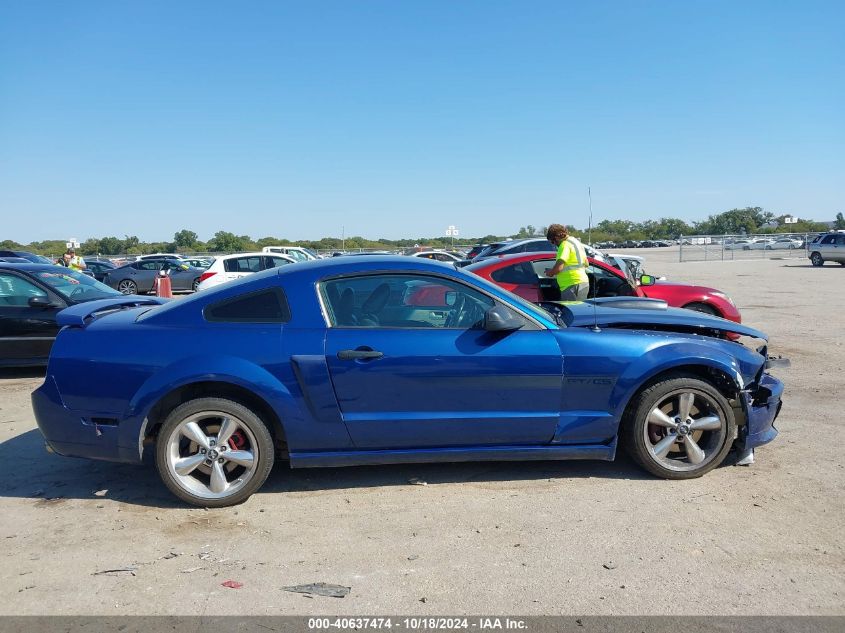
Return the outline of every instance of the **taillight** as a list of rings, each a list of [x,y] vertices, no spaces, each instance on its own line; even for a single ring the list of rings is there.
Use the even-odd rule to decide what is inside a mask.
[[[205,272],[200,276],[199,281],[201,283],[208,279],[216,274],[216,272]]]

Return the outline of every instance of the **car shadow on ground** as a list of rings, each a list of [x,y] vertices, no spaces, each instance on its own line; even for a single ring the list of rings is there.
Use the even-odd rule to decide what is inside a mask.
[[[532,481],[557,478],[570,479],[642,480],[653,478],[620,453],[615,462],[585,461],[478,462],[411,464],[289,470],[287,461],[279,461],[260,492],[302,492],[413,485],[414,481],[429,485]],[[129,504],[162,508],[186,507],[169,493],[159,479],[152,462],[142,466],[65,457],[47,452],[43,438],[38,430],[33,429],[0,443],[0,463],[5,464],[7,474],[0,485],[0,497],[29,498],[40,505],[71,499],[93,500],[101,497]]]

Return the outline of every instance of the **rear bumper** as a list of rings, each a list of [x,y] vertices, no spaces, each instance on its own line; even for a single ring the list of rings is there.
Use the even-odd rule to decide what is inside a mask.
[[[55,382],[49,374],[42,385],[32,393],[32,406],[38,426],[47,443],[49,449],[61,455],[111,461],[137,463],[141,461],[137,444],[138,433],[134,434],[135,441],[133,445],[121,446],[121,435],[127,435],[128,428],[116,422],[107,424],[95,424],[96,418],[88,417],[83,413],[71,410],[65,406]],[[125,439],[133,438],[131,431]]]
[[[763,445],[773,440],[778,433],[774,423],[781,409],[784,386],[781,381],[768,374],[763,374],[757,389],[750,393],[745,393],[747,422],[739,439],[739,444],[746,449]]]

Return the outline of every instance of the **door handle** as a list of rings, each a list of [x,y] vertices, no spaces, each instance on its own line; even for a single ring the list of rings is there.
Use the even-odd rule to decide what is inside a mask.
[[[337,353],[338,360],[353,360],[376,359],[381,358],[385,355],[382,352],[369,349],[358,349],[354,350],[342,350]]]

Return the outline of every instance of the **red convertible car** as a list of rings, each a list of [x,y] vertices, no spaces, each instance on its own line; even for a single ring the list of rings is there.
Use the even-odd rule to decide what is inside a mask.
[[[691,309],[728,319],[740,323],[742,319],[737,308],[726,294],[711,288],[661,280],[645,275],[638,280],[605,262],[589,257],[588,275],[590,279],[590,297],[627,296],[645,297],[664,300],[670,306]],[[511,292],[533,302],[556,299],[557,286],[554,280],[545,277],[545,271],[554,265],[554,253],[539,252],[501,256],[488,259],[466,266],[466,270],[491,281]]]

